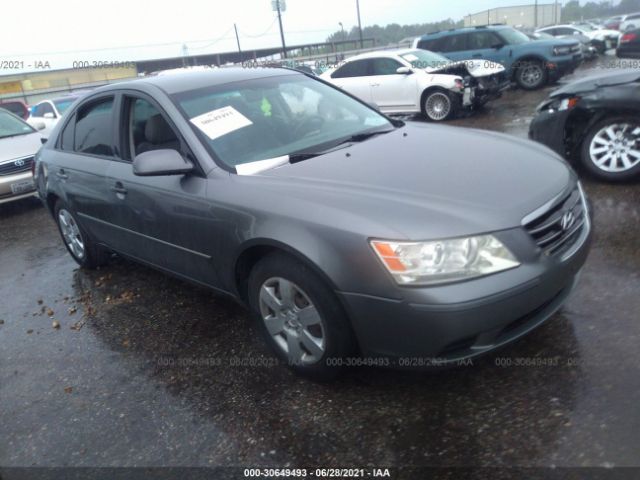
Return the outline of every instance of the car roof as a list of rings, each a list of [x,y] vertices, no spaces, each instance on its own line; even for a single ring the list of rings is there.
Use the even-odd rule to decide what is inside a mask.
[[[213,68],[205,70],[189,71],[168,75],[159,75],[139,78],[134,80],[121,82],[105,86],[95,90],[95,92],[103,92],[131,88],[138,88],[142,85],[154,85],[169,94],[173,94],[186,91],[255,79],[289,75],[305,75],[292,69],[276,67],[272,68],[268,67],[263,68],[259,66],[255,68],[242,68],[238,67],[222,68]]]
[[[456,28],[434,32],[423,35],[418,38],[425,39],[431,37],[436,37],[449,35],[453,34],[474,32],[480,30],[494,30],[511,29],[510,25],[498,24],[493,25],[487,25],[470,27],[466,27]]]
[[[402,48],[404,49],[384,50],[376,51],[372,52],[368,52],[350,57],[347,59],[345,59],[345,62],[350,62],[352,61],[370,58],[380,58],[378,57],[394,58],[400,55],[403,55],[407,53],[416,51],[419,49],[411,48]]]

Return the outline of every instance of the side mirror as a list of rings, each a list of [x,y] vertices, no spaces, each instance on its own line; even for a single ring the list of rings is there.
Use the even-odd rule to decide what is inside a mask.
[[[43,115],[43,118],[50,119],[55,119],[56,117],[55,113],[49,112],[48,112]]]
[[[34,127],[38,130],[44,130],[46,128],[46,124],[42,122],[36,122],[34,125]]]
[[[404,67],[399,67],[396,71],[397,74],[408,75],[413,73],[413,70],[412,72],[411,68],[403,66]]]
[[[139,176],[155,176],[182,175],[191,172],[194,168],[193,164],[185,160],[180,153],[172,149],[161,149],[159,150],[154,150],[142,153],[136,156],[133,161],[133,174]]]

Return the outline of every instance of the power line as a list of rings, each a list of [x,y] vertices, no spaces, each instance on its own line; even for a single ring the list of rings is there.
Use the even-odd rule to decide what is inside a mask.
[[[240,29],[240,33],[245,37],[250,38],[257,38],[259,37],[266,36],[273,26],[278,19],[275,17],[274,19],[267,29],[262,33],[257,35],[253,35],[247,34],[241,31]]]

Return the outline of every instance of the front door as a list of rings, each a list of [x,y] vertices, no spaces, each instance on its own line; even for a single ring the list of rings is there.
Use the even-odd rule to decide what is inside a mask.
[[[164,149],[178,150],[183,156],[189,156],[188,148],[166,116],[152,100],[146,97],[124,95],[121,124],[126,125],[121,142],[124,161],[111,163],[107,173],[107,186],[111,193],[115,213],[113,220],[121,235],[113,248],[135,258],[193,280],[213,286],[218,285],[218,278],[212,261],[215,230],[215,222],[209,219],[212,210],[206,201],[207,178],[197,172],[184,175],[168,175],[143,177],[134,175],[132,161],[136,154]]]

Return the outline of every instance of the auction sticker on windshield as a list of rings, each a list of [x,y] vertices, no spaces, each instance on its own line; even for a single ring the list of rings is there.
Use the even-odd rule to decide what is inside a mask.
[[[253,124],[251,121],[231,106],[227,106],[203,114],[193,118],[190,121],[212,140]]]

